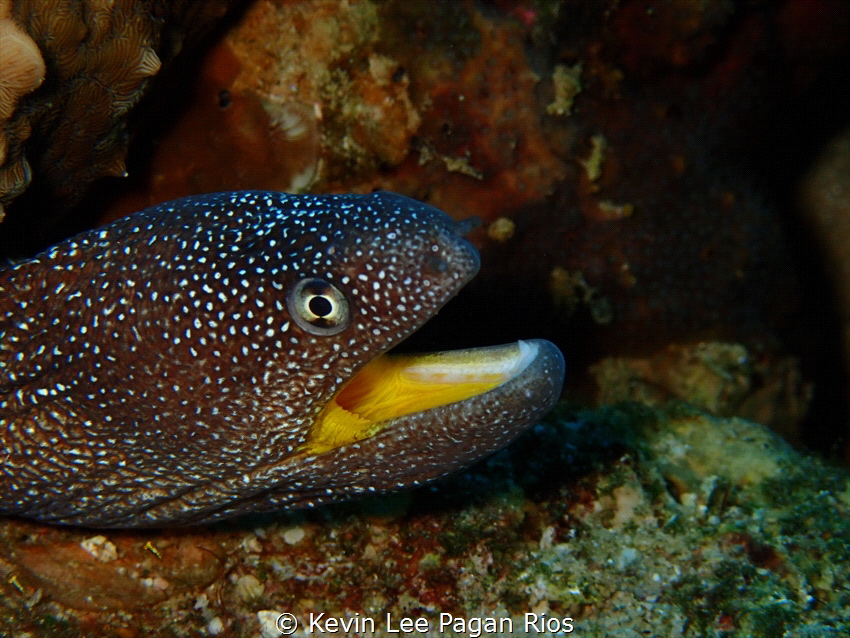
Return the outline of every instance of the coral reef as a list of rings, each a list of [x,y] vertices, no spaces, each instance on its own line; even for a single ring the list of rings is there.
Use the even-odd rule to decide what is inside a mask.
[[[552,192],[554,183],[565,175],[565,162],[552,150],[539,123],[538,76],[530,69],[522,46],[523,28],[512,22],[486,20],[479,12],[444,4],[439,11],[420,3],[339,3],[332,0],[312,0],[295,3],[259,0],[205,61],[189,111],[155,149],[149,177],[138,192],[113,205],[108,217],[124,214],[138,207],[182,195],[213,190],[259,187],[295,191],[368,191],[379,188],[409,193],[461,217],[476,214],[486,219]]]
[[[602,406],[629,400],[651,405],[661,405],[673,398],[715,415],[743,417],[769,426],[795,443],[800,443],[795,426],[805,416],[812,394],[812,385],[803,381],[797,360],[763,351],[751,353],[742,344],[709,342],[690,345],[671,344],[661,351],[645,358],[606,358],[589,367],[589,372],[598,386],[597,402]]]
[[[155,51],[155,22],[134,2],[103,3],[66,1],[62,2],[16,2],[14,18],[28,34],[45,60],[49,73],[49,82],[42,94],[22,103],[8,123],[9,162],[27,162],[22,144],[34,128],[43,153],[29,160],[47,173],[50,187],[59,196],[65,198],[78,194],[83,185],[102,175],[123,175],[126,146],[124,127],[126,114],[137,101],[147,79],[160,69],[160,61]],[[0,195],[6,203],[26,188],[26,181],[6,186]]]
[[[29,137],[32,128],[26,123],[10,122],[20,98],[37,88],[45,79],[45,64],[38,46],[11,15],[10,6],[11,0],[4,0],[0,5],[0,83],[0,222],[6,213],[3,204],[24,190],[29,183],[31,170],[26,158],[21,155],[19,145]]]
[[[159,72],[162,58],[167,60],[192,43],[225,13],[229,0],[199,3],[183,0],[162,3],[151,0],[49,0],[26,0],[14,3],[0,2],[0,29],[3,44],[0,55],[3,70],[0,103],[0,120],[3,124],[0,159],[0,207],[4,207],[26,189],[33,175],[58,210],[49,215],[56,218],[66,207],[78,201],[90,184],[102,176],[124,176],[128,140],[128,112],[140,99],[149,79]]]
[[[238,26],[213,50],[203,66],[191,108],[155,151],[146,196],[151,203],[192,193],[241,188],[261,188],[303,192],[330,173],[373,169],[381,163],[396,164],[405,156],[420,119],[409,98],[407,77],[397,62],[373,49],[379,32],[376,8],[368,2],[345,5],[325,0],[291,3],[261,0],[252,6]]]
[[[109,197],[87,200],[73,215],[110,219],[180,194],[247,187],[318,191],[396,190],[444,209],[458,219],[477,214],[484,224],[471,235],[483,255],[481,275],[406,346],[426,351],[542,336],[555,341],[568,356],[568,396],[585,406],[624,400],[640,401],[586,412],[566,405],[508,449],[462,475],[417,491],[329,508],[249,519],[216,528],[139,534],[78,532],[7,521],[0,528],[0,633],[276,636],[279,613],[293,613],[302,625],[312,612],[348,622],[363,617],[426,619],[435,632],[442,612],[461,619],[512,618],[518,634],[526,613],[569,622],[585,634],[839,636],[848,624],[848,474],[797,451],[749,418],[837,458],[847,446],[848,355],[835,326],[846,326],[846,168],[840,131],[847,127],[848,3],[843,0],[783,0],[771,3],[544,0],[482,1],[257,0],[203,61],[196,76],[181,78],[167,101],[190,98],[184,111],[133,111],[159,123],[142,129],[128,158],[131,174]],[[14,100],[3,184],[23,183],[25,157],[38,181],[67,189],[69,181],[39,159],[52,145],[51,121],[27,131],[25,120],[53,95],[52,62],[39,44],[47,69],[45,82]],[[23,204],[33,187],[9,206],[9,217],[42,219],[54,209]],[[188,15],[190,5],[220,9],[226,2],[136,3]],[[174,52],[155,23],[149,45],[165,65]],[[126,145],[123,114],[111,140]],[[441,634],[471,635],[469,622]]]

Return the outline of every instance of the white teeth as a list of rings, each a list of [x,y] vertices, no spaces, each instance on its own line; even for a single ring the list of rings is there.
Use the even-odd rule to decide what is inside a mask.
[[[516,368],[511,372],[510,376],[514,377],[524,371],[537,356],[540,345],[521,340],[516,343],[520,352],[519,356],[516,360]]]
[[[463,383],[498,380],[504,382],[520,375],[538,355],[539,346],[533,342],[520,341],[501,346],[435,353],[422,356],[417,363],[405,368],[404,377],[409,380],[424,383]]]

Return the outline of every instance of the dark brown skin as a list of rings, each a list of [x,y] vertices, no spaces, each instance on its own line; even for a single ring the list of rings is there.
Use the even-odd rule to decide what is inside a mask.
[[[317,414],[361,367],[421,326],[478,271],[478,255],[457,224],[440,211],[389,192],[365,196],[292,196],[264,191],[192,197],[158,206],[67,241],[0,274],[0,506],[4,513],[50,522],[105,527],[162,526],[207,522],[244,513],[321,503],[364,492],[397,489],[446,474],[502,447],[551,407],[560,392],[564,365],[559,351],[546,341],[528,342],[537,354],[521,374],[488,392],[469,399],[393,419],[375,436],[312,456],[301,451]]]

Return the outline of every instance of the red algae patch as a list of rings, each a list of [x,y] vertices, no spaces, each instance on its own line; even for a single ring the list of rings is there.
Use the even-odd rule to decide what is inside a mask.
[[[235,28],[209,54],[196,81],[191,106],[174,129],[160,143],[153,158],[152,175],[145,198],[151,203],[193,193],[254,188],[301,192],[344,178],[349,191],[355,178],[382,165],[393,166],[405,159],[421,119],[409,96],[409,78],[397,61],[374,50],[380,27],[376,6],[368,2],[345,4],[327,0],[313,0],[295,3],[261,0],[252,5]]]
[[[190,590],[205,587],[222,575],[224,552],[213,537],[189,533],[140,534],[49,528],[25,523],[7,522],[3,529],[2,545],[6,571],[19,595],[34,600],[49,600],[76,611],[117,611],[144,610]]]
[[[560,134],[554,138],[541,125],[540,114],[546,106],[537,95],[540,79],[531,69],[522,44],[526,28],[511,20],[491,19],[471,10],[467,17],[475,45],[467,49],[461,64],[449,43],[423,55],[417,39],[387,47],[408,18],[400,9],[364,2],[345,4],[324,0],[293,3],[259,0],[247,12],[239,23],[209,54],[196,81],[191,106],[174,129],[157,146],[146,191],[115,205],[110,218],[130,211],[141,202],[149,204],[188,194],[227,189],[260,188],[299,192],[322,190],[366,192],[378,188],[410,193],[428,192],[428,202],[458,216],[478,215],[487,220],[551,193],[555,183],[566,175]],[[452,18],[443,11],[431,17],[438,21]],[[559,109],[553,117],[565,119],[568,112]]]

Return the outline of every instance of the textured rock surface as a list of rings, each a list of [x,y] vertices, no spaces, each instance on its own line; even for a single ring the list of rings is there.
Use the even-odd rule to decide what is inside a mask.
[[[107,562],[70,551],[94,535],[7,522],[0,584],[6,633],[82,635],[273,635],[277,612],[310,613],[426,616],[542,613],[571,616],[588,636],[641,631],[657,635],[838,635],[847,619],[847,474],[794,453],[763,429],[732,417],[745,404],[757,420],[798,413],[814,384],[807,430],[790,423],[787,431],[827,450],[841,443],[840,395],[847,392],[838,339],[829,332],[836,294],[815,266],[824,253],[804,246],[793,189],[846,119],[848,3],[843,0],[784,0],[780,3],[511,1],[420,3],[256,2],[252,16],[273,19],[253,44],[246,17],[238,48],[234,34],[215,47],[195,83],[187,77],[175,92],[197,96],[173,135],[148,132],[130,181],[105,215],[116,216],[179,193],[246,185],[345,190],[393,189],[443,207],[458,218],[477,212],[486,221],[476,240],[484,250],[481,280],[419,335],[416,350],[546,335],[567,353],[571,395],[587,398],[582,377],[590,364],[614,355],[618,375],[605,395],[658,401],[671,395],[716,406],[724,418],[681,412],[663,418],[634,406],[575,416],[567,409],[503,454],[443,487],[372,502],[177,534],[106,535],[118,558]],[[103,564],[83,573],[120,592],[118,611],[81,611],[49,584],[51,547],[60,555]],[[675,343],[739,343],[751,356],[743,367],[714,352],[706,359]],[[185,553],[202,573],[195,581],[172,562]],[[497,218],[511,221],[511,232],[484,233]],[[74,579],[78,602],[93,584]],[[284,46],[278,51],[263,44],[271,32]],[[109,558],[108,544],[91,542],[98,555]],[[132,583],[153,591],[135,597]]]
[[[462,475],[412,493],[308,512],[243,520],[234,525],[164,534],[95,533],[44,528],[8,521],[2,528],[1,630],[40,634],[59,626],[65,635],[195,635],[200,632],[253,637],[284,613],[295,614],[303,630],[311,612],[331,618],[373,617],[380,636],[387,617],[425,617],[434,635],[468,635],[468,630],[438,629],[441,612],[462,619],[512,617],[515,635],[524,635],[525,614],[571,620],[577,631],[594,636],[631,632],[670,636],[726,635],[838,635],[848,622],[850,571],[850,475],[800,455],[765,427],[735,418],[716,418],[680,408],[665,413],[632,404],[575,414],[563,408],[508,449]]]

